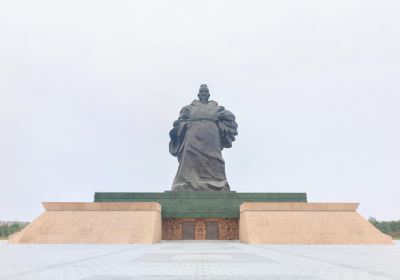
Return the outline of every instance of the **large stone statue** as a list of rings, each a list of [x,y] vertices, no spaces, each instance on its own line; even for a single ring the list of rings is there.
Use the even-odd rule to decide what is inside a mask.
[[[225,164],[221,152],[223,148],[230,148],[237,134],[237,125],[234,115],[216,102],[209,99],[210,95],[206,84],[201,84],[198,96],[199,100],[195,100],[189,105],[182,108],[179,118],[173,124],[173,128],[169,134],[171,139],[169,145],[169,150],[172,155],[177,157],[179,162],[179,167],[171,189],[174,191],[229,191],[230,188],[226,178],[225,169]]]

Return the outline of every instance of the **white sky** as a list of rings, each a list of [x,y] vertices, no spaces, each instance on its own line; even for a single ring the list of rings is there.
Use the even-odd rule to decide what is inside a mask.
[[[0,220],[31,220],[43,212],[40,201],[92,201],[95,191],[158,192],[170,189],[178,164],[168,151],[169,131],[182,106],[189,104],[196,96],[200,83],[208,83],[211,97],[236,115],[240,134],[232,149],[224,150],[228,179],[232,189],[241,192],[307,192],[310,202],[360,202],[360,212],[365,217],[373,216],[379,219],[400,219],[400,0],[272,1],[72,1],[4,1],[0,3]]]

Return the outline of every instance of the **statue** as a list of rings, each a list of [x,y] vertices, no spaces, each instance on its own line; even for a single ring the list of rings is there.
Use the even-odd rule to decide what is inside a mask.
[[[172,191],[229,191],[230,188],[226,178],[225,169],[225,164],[221,153],[224,148],[230,148],[237,134],[237,125],[234,115],[216,102],[208,99],[210,98],[209,90],[206,84],[202,84],[199,89],[198,100],[194,100],[191,104],[182,108],[179,118],[173,124],[173,129],[169,132],[170,137],[169,150],[172,155],[178,157],[179,167],[172,186]]]

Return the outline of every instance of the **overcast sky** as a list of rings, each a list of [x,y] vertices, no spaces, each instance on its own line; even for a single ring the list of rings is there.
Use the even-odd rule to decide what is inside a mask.
[[[306,192],[310,202],[361,202],[359,212],[366,218],[371,216],[381,219],[400,219],[400,6],[399,0],[271,1],[81,1],[3,1],[0,5],[0,220],[31,220],[43,212],[41,201],[92,201],[94,192],[161,192],[170,189],[179,162],[168,153],[169,131],[181,108],[195,99],[201,82],[209,85],[211,98],[235,114],[239,125],[239,134],[232,148],[223,151],[228,179],[232,189],[241,192]]]

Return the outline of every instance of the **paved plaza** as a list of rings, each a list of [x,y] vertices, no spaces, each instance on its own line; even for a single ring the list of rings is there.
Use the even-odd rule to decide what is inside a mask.
[[[248,245],[233,241],[185,241],[163,242],[153,245],[12,245],[0,240],[0,279],[16,279],[31,280],[35,279],[52,280],[60,279],[71,280],[79,279],[86,280],[138,280],[145,279],[156,280],[199,279],[220,280],[227,279],[232,280],[243,279],[299,280],[348,279],[383,279],[400,280],[400,242],[394,246],[386,245],[295,245]]]

